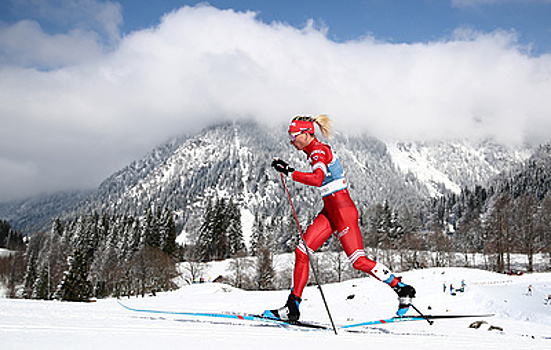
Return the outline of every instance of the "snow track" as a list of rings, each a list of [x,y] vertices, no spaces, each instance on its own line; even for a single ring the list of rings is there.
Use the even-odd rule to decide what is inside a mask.
[[[551,292],[551,273],[508,277],[479,270],[439,268],[415,271],[403,274],[403,278],[418,289],[416,304],[423,312],[436,314],[495,313],[495,317],[483,317],[487,324],[502,327],[504,331],[468,328],[470,324],[480,319],[456,319],[438,320],[431,326],[424,322],[406,322],[356,328],[351,333],[340,330],[337,336],[330,330],[313,330],[253,322],[231,322],[174,315],[136,313],[123,309],[115,299],[100,300],[93,303],[79,303],[0,299],[0,349],[17,349],[134,349],[244,349],[260,346],[264,349],[304,348],[305,344],[317,350],[348,348],[375,349],[388,349],[391,343],[393,348],[424,349],[551,349],[551,306],[543,305],[540,293]],[[258,313],[265,309],[279,306],[286,298],[289,291],[250,292],[212,283],[186,286],[172,293],[161,293],[156,297],[124,299],[124,304],[139,309],[184,310],[203,312],[233,312]],[[371,320],[393,315],[397,303],[392,291],[383,284],[368,277],[323,287],[336,324],[341,325]],[[328,323],[317,288],[311,287],[305,290],[301,307],[302,319]],[[442,283],[463,279],[468,283],[465,292],[453,296],[443,292]],[[525,295],[526,287],[531,284],[537,292],[532,297]],[[485,283],[501,279],[510,281],[503,284]]]

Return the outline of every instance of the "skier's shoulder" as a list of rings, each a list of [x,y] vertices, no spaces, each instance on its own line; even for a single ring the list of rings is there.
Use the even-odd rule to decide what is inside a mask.
[[[310,154],[310,158],[313,163],[315,163],[319,161],[322,161],[327,163],[331,161],[333,157],[333,153],[330,145],[327,144],[319,141],[317,139],[312,142],[315,142],[312,148],[312,150]]]

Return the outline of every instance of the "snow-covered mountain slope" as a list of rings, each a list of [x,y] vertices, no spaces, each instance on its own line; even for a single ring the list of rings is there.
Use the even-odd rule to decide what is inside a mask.
[[[525,161],[533,153],[531,149],[525,147],[501,145],[487,140],[480,142],[472,142],[468,140],[437,142],[400,142],[389,144],[388,149],[394,163],[403,173],[410,173],[427,187],[431,196],[435,197],[441,195],[444,188],[458,195],[462,187],[477,184],[484,184],[492,177],[509,168],[513,165]]]
[[[57,216],[73,217],[78,213],[113,211],[139,216],[151,207],[168,207],[178,213],[180,225],[192,232],[197,226],[207,199],[216,196],[230,196],[249,213],[260,211],[269,216],[288,215],[287,201],[278,174],[269,166],[274,156],[283,158],[299,170],[310,171],[305,156],[288,144],[285,127],[274,129],[263,128],[252,122],[227,122],[210,127],[195,135],[175,139],[153,150],[143,158],[133,162],[105,180],[96,191],[77,202],[65,199],[48,203],[57,209],[39,217],[43,220]],[[488,141],[477,143],[462,142],[386,143],[369,136],[338,135],[329,142],[343,163],[353,198],[361,212],[378,203],[388,201],[391,206],[418,206],[432,196],[438,196],[449,191],[456,192],[462,187],[482,184],[500,172],[508,169],[529,156],[532,151],[528,148],[507,147]],[[29,208],[27,201],[12,205],[0,205],[0,214],[17,229],[36,228],[36,222],[29,222],[29,218],[39,216],[32,212],[41,208]],[[306,217],[319,209],[319,196],[314,189],[289,182],[299,216]],[[49,229],[50,223],[41,228]]]

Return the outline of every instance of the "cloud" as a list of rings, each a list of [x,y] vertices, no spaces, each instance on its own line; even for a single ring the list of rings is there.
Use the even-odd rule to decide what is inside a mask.
[[[508,3],[517,3],[526,5],[527,4],[546,4],[551,3],[551,0],[451,0],[451,6],[459,8],[470,8],[487,5],[500,5]]]
[[[164,16],[158,26],[135,32],[121,38],[115,47],[95,38],[91,30],[47,34],[34,21],[23,21],[0,29],[0,165],[3,169],[0,181],[1,200],[18,197],[27,188],[52,190],[95,186],[114,171],[176,134],[197,131],[215,121],[242,118],[255,118],[264,125],[280,127],[296,114],[330,113],[341,132],[368,132],[384,139],[416,139],[454,137],[494,137],[502,141],[550,140],[551,127],[547,109],[551,88],[551,55],[532,57],[517,42],[515,33],[500,31],[485,34],[458,29],[452,38],[428,43],[396,44],[381,42],[368,37],[339,44],[327,38],[328,28],[317,29],[312,21],[302,29],[279,23],[262,23],[253,12],[238,12],[205,6],[185,7]],[[17,44],[30,38],[35,45]],[[71,55],[71,45],[78,45]]]
[[[19,0],[11,2],[11,10],[18,17],[26,18],[10,26],[0,26],[0,66],[11,65],[21,67],[32,67],[45,70],[61,68],[87,62],[100,57],[119,43],[121,37],[119,28],[122,24],[122,17],[120,4],[93,0]]]
[[[46,23],[49,27],[56,28],[65,28],[69,27],[80,30],[96,32],[104,38],[107,43],[116,43],[120,38],[120,31],[119,29],[123,22],[121,5],[117,2],[94,0],[11,0],[12,10],[14,13],[35,18],[37,21]]]
[[[102,53],[102,47],[98,42],[98,36],[93,32],[87,32],[79,30],[75,30],[65,34],[48,35],[44,33],[39,23],[28,20],[24,20],[4,30],[0,31],[0,64],[23,67],[36,67],[44,69],[58,68],[76,64],[89,60],[93,57],[99,57]]]

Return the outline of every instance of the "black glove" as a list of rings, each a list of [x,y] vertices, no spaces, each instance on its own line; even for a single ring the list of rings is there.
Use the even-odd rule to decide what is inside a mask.
[[[295,170],[295,169],[290,166],[284,161],[283,160],[275,157],[271,164],[272,167],[277,171],[286,175],[292,174]]]

